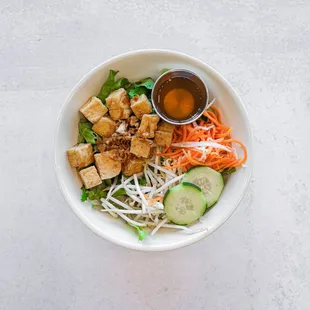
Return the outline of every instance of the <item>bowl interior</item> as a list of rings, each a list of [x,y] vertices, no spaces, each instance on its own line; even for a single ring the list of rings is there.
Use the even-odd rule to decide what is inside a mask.
[[[175,52],[156,50],[143,50],[129,53],[113,58],[95,68],[84,77],[73,90],[62,108],[59,118],[55,140],[55,168],[60,187],[69,205],[76,215],[91,229],[100,236],[119,245],[138,250],[165,250],[178,248],[195,242],[210,234],[223,224],[233,212],[244,195],[250,178],[252,164],[251,135],[247,116],[241,101],[239,97],[234,90],[214,69],[199,61],[186,55]],[[149,75],[156,79],[163,68],[188,69],[198,74],[205,81],[210,93],[210,99],[216,97],[216,105],[221,109],[225,123],[233,127],[232,136],[244,142],[248,149],[247,167],[241,169],[229,178],[218,203],[202,217],[202,221],[192,226],[192,230],[203,230],[195,234],[189,235],[181,231],[169,230],[162,230],[154,236],[148,238],[142,242],[138,240],[134,230],[120,219],[115,219],[92,209],[90,203],[81,203],[80,198],[80,191],[81,183],[75,170],[71,169],[66,156],[66,150],[75,144],[77,140],[77,126],[79,118],[78,110],[86,101],[89,97],[98,93],[103,83],[108,76],[109,69],[120,70],[119,76],[123,76],[132,81],[138,80]],[[241,149],[237,149],[241,156]]]

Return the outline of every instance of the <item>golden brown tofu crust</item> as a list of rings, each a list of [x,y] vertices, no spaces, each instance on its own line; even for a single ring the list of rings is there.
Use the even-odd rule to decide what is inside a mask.
[[[104,116],[107,112],[108,111],[107,107],[103,104],[99,98],[93,96],[80,108],[80,112],[91,122],[94,123],[98,122],[100,118]]]
[[[90,143],[81,143],[67,150],[67,156],[70,164],[72,168],[76,168],[80,169],[88,166],[94,162],[94,158],[92,146]]]
[[[114,121],[111,118],[107,117],[102,117],[97,123],[93,125],[92,129],[98,134],[103,137],[105,137],[107,138],[112,136],[116,129],[116,125]]]
[[[143,95],[133,97],[130,101],[130,104],[131,108],[138,119],[141,119],[144,114],[148,114],[151,113],[152,109],[152,106],[145,94],[141,94]]]
[[[169,146],[171,144],[172,138],[172,133],[161,131],[156,131],[155,133],[155,137],[154,139],[155,143],[159,146]]]
[[[145,158],[148,158],[150,155],[152,145],[152,141],[151,141],[147,139],[142,139],[136,136],[134,136],[133,138],[132,136],[130,152],[131,153],[135,155],[138,156]]]
[[[162,121],[158,124],[158,128],[157,129],[161,131],[169,132],[173,133],[174,129],[175,129],[175,125],[169,123],[164,121]]]
[[[159,124],[155,133],[155,137],[154,139],[155,143],[159,146],[167,146],[171,144],[175,125],[162,121]]]
[[[157,128],[157,123],[158,123],[160,119],[158,115],[152,114],[145,114],[142,116],[142,120],[140,126],[138,130],[138,135],[145,138],[154,138],[155,132]]]
[[[94,155],[95,159],[95,164],[98,170],[100,176],[102,180],[112,178],[118,175],[121,171],[121,163],[112,159],[108,156],[110,154],[107,152],[102,152],[104,153],[96,154]]]
[[[79,174],[84,185],[86,189],[88,189],[96,186],[101,184],[102,182],[95,166],[91,166],[91,167],[86,168],[79,171]]]
[[[125,89],[121,88],[119,89],[114,91],[106,98],[106,102],[108,106],[110,115],[113,120],[128,119],[131,113],[129,97]]]
[[[131,176],[134,174],[142,172],[144,168],[145,160],[141,158],[138,158],[132,155],[131,155],[122,166],[122,173],[126,176]]]
[[[114,160],[123,163],[127,160],[129,153],[129,151],[124,149],[112,149],[106,152],[109,157]]]

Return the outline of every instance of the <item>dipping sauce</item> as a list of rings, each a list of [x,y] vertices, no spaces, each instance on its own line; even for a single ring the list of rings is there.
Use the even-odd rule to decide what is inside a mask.
[[[200,88],[191,79],[183,77],[175,77],[170,79],[163,83],[159,90],[158,95],[158,107],[165,116],[171,120],[180,121],[189,119],[195,115],[201,108],[204,104]]]

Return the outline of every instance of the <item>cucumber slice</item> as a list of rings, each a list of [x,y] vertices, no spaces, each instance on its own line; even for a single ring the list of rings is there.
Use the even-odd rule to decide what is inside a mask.
[[[207,201],[208,208],[216,203],[219,198],[224,187],[224,181],[222,175],[218,172],[210,168],[203,166],[196,166],[189,170],[188,170],[183,179],[183,182],[189,182],[194,184],[201,188]]]
[[[186,225],[191,223],[195,221],[205,213],[207,206],[206,200],[200,188],[193,184],[184,182],[168,190],[165,195],[163,202],[165,211],[168,219],[172,222],[176,224],[182,225]]]

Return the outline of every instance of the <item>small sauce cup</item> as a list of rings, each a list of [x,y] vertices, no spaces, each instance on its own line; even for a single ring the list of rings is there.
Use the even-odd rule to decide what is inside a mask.
[[[172,124],[179,125],[191,123],[199,118],[203,113],[209,101],[209,94],[208,89],[205,84],[199,76],[193,72],[183,69],[172,69],[160,76],[156,81],[152,91],[152,104],[157,114],[164,120]]]

